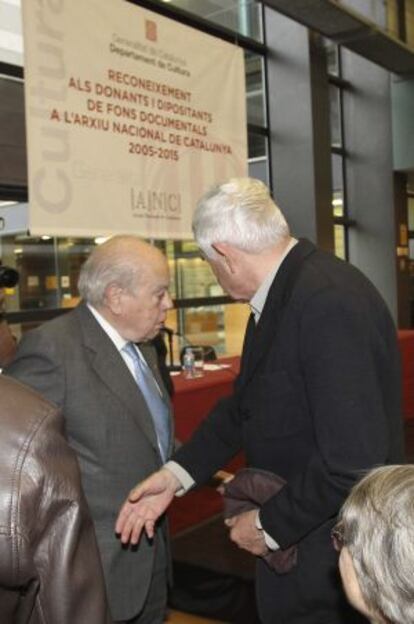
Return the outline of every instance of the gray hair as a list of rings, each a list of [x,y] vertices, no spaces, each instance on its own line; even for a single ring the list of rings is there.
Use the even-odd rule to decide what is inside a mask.
[[[279,243],[289,236],[289,228],[283,215],[271,197],[268,189],[264,183],[259,180],[251,178],[234,178],[212,189],[201,198],[197,205],[193,218],[193,232],[199,246],[207,257],[214,257],[216,253],[211,245],[218,242],[225,242],[250,253],[258,253]]]
[[[409,624],[414,622],[414,465],[395,465],[377,468],[369,472],[360,482],[355,485],[343,506],[340,516],[344,538],[344,543],[350,553],[363,597],[370,611],[395,624]]]
[[[94,248],[91,254],[82,266],[78,282],[78,289],[81,296],[84,300],[95,307],[104,305],[106,288],[111,284],[116,284],[121,288],[129,292],[136,292],[139,285],[139,281],[143,268],[137,260],[137,248],[147,245],[137,237],[130,235],[119,235],[111,238],[101,245]]]

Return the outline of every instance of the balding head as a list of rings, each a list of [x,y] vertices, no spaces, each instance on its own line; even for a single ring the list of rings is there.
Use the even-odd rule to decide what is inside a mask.
[[[131,293],[136,293],[139,289],[140,284],[148,278],[148,273],[155,267],[166,265],[166,259],[159,250],[135,236],[127,235],[119,235],[111,238],[101,245],[95,248],[81,269],[78,285],[80,295],[88,303],[98,308],[104,305],[106,291],[109,285],[114,284]]]
[[[166,319],[166,314],[173,304],[168,292],[169,282],[169,272],[166,258],[158,249],[133,236],[115,236],[94,250],[82,268],[79,281],[79,291],[82,297],[100,313],[118,332],[125,340],[139,342],[150,340],[160,331]]]

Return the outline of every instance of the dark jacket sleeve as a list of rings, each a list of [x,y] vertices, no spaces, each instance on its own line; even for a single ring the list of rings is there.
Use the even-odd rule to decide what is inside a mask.
[[[263,371],[267,378],[272,379],[274,362],[285,368],[283,373],[289,375],[289,366],[294,366],[295,378],[292,397],[304,428],[294,432],[296,448],[301,448],[302,458],[295,457],[288,435],[277,438],[279,449],[285,440],[284,457],[281,464],[278,451],[270,452],[271,435],[266,443],[266,457],[255,456],[258,462],[250,465],[271,469],[277,474],[290,473],[286,486],[261,507],[262,527],[284,548],[296,543],[335,516],[353,484],[368,468],[391,461],[393,442],[400,434],[391,430],[400,420],[400,401],[398,348],[394,327],[388,315],[379,311],[375,324],[368,309],[350,296],[346,299],[332,288],[320,291],[305,302],[300,311],[289,309],[291,323],[295,328],[288,346],[283,336],[283,348],[295,354],[286,360],[279,357],[281,343],[270,346]],[[174,457],[193,477],[197,483],[202,482],[249,441],[243,431],[243,423],[236,392],[233,397],[222,402],[211,413],[191,439]],[[281,401],[264,396],[255,398],[265,404],[269,424],[274,430],[268,434],[275,435],[284,417]],[[250,397],[252,410],[249,433],[257,440],[266,434],[262,427],[255,427],[254,397]]]
[[[220,400],[207,417],[196,430],[188,442],[184,444],[177,450],[172,459],[181,465],[192,477],[197,484],[201,484],[207,481],[217,470],[221,468],[240,450],[242,442],[240,423],[236,395]]]

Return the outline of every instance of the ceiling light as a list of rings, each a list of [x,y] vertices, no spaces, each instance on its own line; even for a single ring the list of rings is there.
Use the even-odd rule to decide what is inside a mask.
[[[98,245],[100,245],[104,243],[110,237],[98,236],[94,238],[94,242]]]

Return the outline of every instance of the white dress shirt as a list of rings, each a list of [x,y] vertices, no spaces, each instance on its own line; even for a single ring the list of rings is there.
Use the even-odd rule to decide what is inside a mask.
[[[87,306],[101,327],[116,347],[135,381],[135,375],[134,362],[124,349],[125,345],[129,343],[130,341],[124,339],[112,325],[91,305],[88,302]],[[144,359],[138,347],[136,350],[140,358]]]

